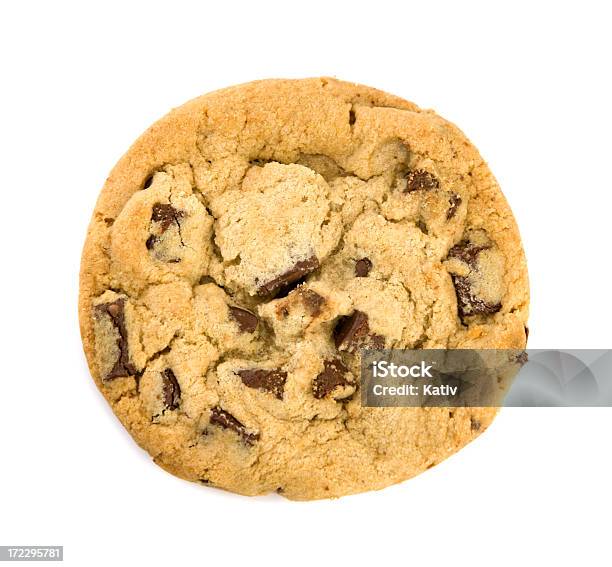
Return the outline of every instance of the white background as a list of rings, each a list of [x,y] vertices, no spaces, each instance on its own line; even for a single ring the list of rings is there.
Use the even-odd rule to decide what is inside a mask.
[[[0,544],[63,544],[68,565],[329,565],[333,564],[486,565],[610,565],[611,409],[505,409],[487,433],[453,458],[413,480],[385,490],[331,501],[293,503],[276,496],[249,499],[181,481],[158,469],[122,429],[89,378],[79,340],[76,308],[80,251],[97,194],[113,164],[144,129],[171,108],[201,93],[251,79],[329,75],[375,86],[434,109],[463,128],[489,162],[518,218],[527,253],[532,287],[531,348],[611,348],[610,256],[612,91],[610,84],[611,32],[605,2],[482,2],[265,2],[217,1],[130,4],[126,2],[3,2],[0,9],[0,103],[2,268],[0,427]]]

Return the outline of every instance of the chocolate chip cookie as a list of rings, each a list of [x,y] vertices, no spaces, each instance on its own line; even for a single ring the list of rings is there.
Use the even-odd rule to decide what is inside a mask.
[[[97,202],[82,256],[79,309],[84,349],[96,383],[127,430],[161,467],[183,478],[249,495],[275,491],[293,500],[332,497],[389,486],[428,469],[465,445],[489,425],[496,410],[467,408],[363,408],[359,396],[359,361],[361,348],[524,348],[528,307],[527,269],[515,220],[495,180],[475,148],[455,125],[402,99],[368,87],[326,79],[259,81],[207,94],[172,111],[143,134],[111,172]]]

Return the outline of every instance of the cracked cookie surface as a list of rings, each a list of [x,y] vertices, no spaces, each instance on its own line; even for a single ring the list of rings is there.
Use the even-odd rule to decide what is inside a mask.
[[[359,350],[367,348],[524,348],[528,306],[527,270],[518,231],[510,210],[486,164],[460,130],[431,111],[375,89],[330,79],[256,81],[205,95],[174,110],[144,133],[113,169],[99,197],[89,229],[81,263],[79,312],[84,347],[94,380],[125,427],[161,467],[183,478],[249,495],[276,491],[291,499],[325,498],[381,488],[418,474],[449,456],[487,428],[496,412],[490,408],[362,408],[359,397]]]

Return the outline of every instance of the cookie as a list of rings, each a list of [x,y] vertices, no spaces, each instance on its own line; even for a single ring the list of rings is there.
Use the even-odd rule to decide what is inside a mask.
[[[527,269],[515,220],[495,180],[475,148],[453,124],[402,99],[368,87],[324,78],[253,82],[204,95],[169,113],[141,136],[111,172],[97,202],[87,236],[81,264],[79,311],[83,344],[93,379],[127,430],[161,467],[183,478],[251,496],[275,491],[291,499],[317,499],[382,488],[416,475],[443,460],[480,434],[494,418],[494,408],[364,408],[359,397],[359,361],[361,348],[524,348],[528,305]]]

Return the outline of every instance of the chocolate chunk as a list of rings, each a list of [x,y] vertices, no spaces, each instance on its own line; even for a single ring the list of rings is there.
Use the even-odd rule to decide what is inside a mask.
[[[367,277],[373,265],[371,261],[366,257],[364,257],[356,262],[354,271],[356,277]]]
[[[348,370],[339,358],[334,360],[324,360],[324,370],[316,376],[313,382],[313,394],[316,399],[320,399],[328,395],[335,389],[340,386],[355,385],[347,376]]]
[[[528,327],[524,325],[525,337],[526,342],[527,342],[529,338],[529,334],[530,332]]]
[[[521,350],[523,351],[517,352],[514,356],[514,362],[522,367],[523,366],[528,362],[528,354],[525,350]]]
[[[339,321],[334,330],[335,347],[339,349],[343,346],[346,351],[352,345],[358,343],[361,339],[366,337],[369,331],[368,318],[366,314],[360,311],[354,311],[352,315],[343,317]]]
[[[407,193],[422,189],[427,190],[435,189],[439,187],[439,181],[433,174],[421,169],[409,171],[406,177],[407,183],[404,192]]]
[[[459,313],[462,318],[468,316],[480,314],[493,314],[499,311],[502,307],[501,303],[491,304],[478,297],[472,292],[472,288],[468,277],[452,275],[452,278],[457,297]]]
[[[491,304],[476,296],[473,292],[469,277],[456,275],[451,275],[457,296],[459,313],[461,317],[479,314],[492,314],[498,312],[501,308],[501,303]],[[449,251],[448,258],[460,260],[469,266],[471,270],[477,270],[478,256],[482,251],[490,248],[490,245],[477,245],[465,239],[453,247]]]
[[[321,313],[322,307],[325,303],[325,299],[320,295],[314,291],[310,289],[299,289],[299,294],[305,306],[309,312],[312,317],[317,317]]]
[[[230,317],[236,321],[241,331],[247,333],[251,333],[255,332],[259,321],[258,317],[249,311],[235,306],[229,306]]]
[[[154,247],[158,240],[158,237],[154,235],[150,235],[146,242],[146,248],[149,250],[153,250]]]
[[[175,375],[171,369],[167,368],[161,373],[163,384],[162,391],[164,404],[168,410],[174,410],[179,407],[181,392],[180,387]]]
[[[183,215],[182,211],[177,211],[172,205],[168,204],[157,203],[153,205],[151,220],[154,222],[160,223],[162,233],[166,231],[173,222],[178,223],[178,218],[182,217]]]
[[[109,317],[117,333],[117,346],[119,350],[119,355],[112,369],[104,379],[109,380],[119,377],[124,377],[131,376],[136,374],[136,369],[130,361],[129,354],[127,334],[125,323],[125,315],[124,311],[125,305],[125,301],[122,297],[113,302],[101,304],[96,306],[96,312],[100,315],[105,315]]]
[[[449,197],[449,208],[446,217],[447,221],[453,218],[462,202],[460,195],[454,194]]]
[[[174,223],[178,231],[178,236],[183,246],[182,237],[180,232],[181,228],[179,223],[179,219],[184,216],[184,213],[175,209],[171,204],[155,203],[152,209],[151,221],[157,225],[152,230],[154,234],[150,234],[146,241],[146,246],[148,250],[152,252],[155,259],[167,263],[180,263],[182,258],[170,256],[167,251],[168,246],[164,246],[161,235],[167,231],[170,226]]]
[[[368,322],[368,316],[361,311],[355,310],[350,316],[342,317],[339,321],[334,330],[334,339],[336,347],[340,350],[345,350],[349,352],[353,352],[360,348],[367,348],[380,349],[385,347],[385,340],[381,335],[371,334]]]
[[[349,125],[351,126],[355,124],[356,120],[356,115],[353,109],[349,110]]]
[[[367,342],[365,346],[367,348],[380,350],[385,348],[385,340],[382,335],[374,334],[369,334]]]
[[[248,387],[257,389],[272,393],[278,399],[283,399],[284,387],[287,377],[287,373],[279,369],[274,369],[270,370],[264,369],[244,369],[237,372],[244,384]]]
[[[150,174],[145,180],[143,184],[143,189],[147,189],[152,185],[153,179],[153,174]]]
[[[247,445],[252,445],[260,438],[259,433],[249,432],[245,426],[232,415],[218,406],[211,408],[210,423],[216,425],[224,429],[228,429],[238,434]]]
[[[429,235],[429,232],[426,224],[422,219],[418,219],[415,223],[417,227],[423,234],[428,235]]]
[[[266,296],[274,294],[278,292],[286,292],[291,288],[292,284],[296,284],[294,287],[307,275],[315,270],[319,267],[319,260],[314,256],[304,260],[298,261],[291,269],[277,277],[261,285],[257,291],[258,296]]]
[[[486,245],[478,245],[466,240],[464,240],[451,248],[448,254],[448,258],[453,258],[462,261],[472,268],[476,267],[478,255],[484,250],[491,248]]]
[[[250,166],[251,165],[262,167],[269,163],[271,163],[275,160],[264,158],[254,158],[249,161]]]
[[[470,419],[470,426],[472,431],[479,431],[481,428],[481,422],[478,420],[472,417]]]

